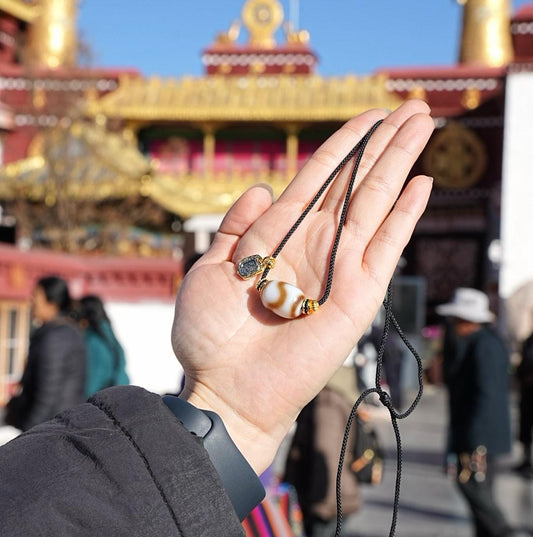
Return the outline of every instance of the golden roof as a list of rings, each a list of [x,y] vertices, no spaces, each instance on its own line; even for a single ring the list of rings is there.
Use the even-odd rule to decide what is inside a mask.
[[[0,199],[11,199],[22,197],[54,203],[58,196],[97,200],[140,195],[147,196],[169,211],[185,218],[201,213],[224,213],[243,191],[255,183],[265,182],[271,185],[275,195],[279,195],[288,182],[287,174],[276,171],[253,173],[188,173],[177,175],[159,174],[139,151],[134,140],[123,135],[110,133],[97,124],[76,121],[67,129],[58,127],[46,133],[41,143],[33,145],[41,148],[33,157],[7,165],[0,169]],[[91,100],[87,103],[89,115],[143,122],[189,121],[208,122],[226,121],[313,122],[324,121],[341,122],[372,107],[395,109],[400,103],[400,99],[385,89],[386,76],[323,78],[315,75],[305,76],[276,75],[222,76],[215,75],[199,78],[188,77],[164,80],[158,78],[144,79],[128,77],[121,79],[118,89],[99,100]]]
[[[400,98],[385,89],[386,75],[359,77],[352,75],[336,78],[324,78],[317,75],[304,76],[276,75],[259,76],[255,75],[241,76],[213,75],[199,78],[185,77],[178,79],[162,79],[154,77],[146,79],[128,77],[121,79],[118,89],[97,101],[88,103],[88,114],[142,121],[303,121],[344,121],[370,108],[376,107],[393,109],[401,104]]]
[[[165,175],[157,175],[147,178],[143,193],[155,202],[170,212],[180,215],[183,219],[198,214],[224,214],[229,208],[245,190],[257,183],[267,183],[272,187],[275,197],[279,196],[288,183],[286,174],[271,171],[259,175],[251,174],[236,175],[210,174],[184,174],[179,176]]]
[[[72,124],[67,128],[59,127],[52,129],[45,134],[40,146],[40,154],[8,164],[0,168],[0,198],[7,200],[22,198],[44,201],[53,205],[58,197],[68,197],[76,199],[102,200],[108,198],[122,198],[142,192],[144,177],[150,170],[150,165],[133,143],[116,134],[110,133],[98,126],[79,121]]]
[[[57,127],[45,133],[42,139],[33,144],[35,155],[0,167],[0,200],[28,199],[53,205],[59,197],[80,200],[100,201],[106,199],[121,199],[131,196],[140,195],[148,197],[167,210],[186,218],[198,213],[223,213],[249,187],[258,182],[267,182],[272,186],[275,195],[279,195],[288,182],[284,173],[268,172],[259,175],[247,174],[227,176],[189,173],[178,176],[154,174],[150,163],[139,151],[134,143],[121,135],[109,132],[100,126],[79,121],[67,128]]]

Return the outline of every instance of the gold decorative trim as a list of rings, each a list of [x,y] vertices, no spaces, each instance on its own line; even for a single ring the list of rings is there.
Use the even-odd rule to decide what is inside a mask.
[[[163,175],[157,175],[151,178],[147,194],[150,198],[168,211],[186,218],[198,214],[225,213],[229,208],[245,190],[257,183],[267,183],[272,187],[275,197],[279,196],[288,183],[286,175],[278,172],[266,172],[258,175],[250,174],[218,174],[214,175],[188,174],[179,176]]]
[[[462,93],[461,100],[462,105],[469,110],[472,110],[480,106],[482,96],[481,91],[477,88],[473,87],[469,87]]]
[[[41,157],[34,157],[9,164],[0,169],[0,199],[11,200],[19,197],[54,205],[59,197],[81,200],[100,201],[106,199],[121,199],[131,196],[140,195],[149,198],[168,211],[187,219],[195,214],[214,213],[224,213],[246,189],[257,183],[267,183],[272,187],[275,197],[279,196],[289,182],[285,175],[278,172],[266,172],[256,175],[249,173],[235,174],[186,174],[178,176],[166,175],[141,175],[133,176],[116,173],[111,170],[102,170],[102,163],[93,164],[93,172],[88,176],[84,176],[87,166],[80,164],[71,169],[70,177],[75,179],[65,183],[57,183],[52,176],[50,170],[54,165],[50,165]]]
[[[231,76],[215,75],[199,78],[188,77],[163,80],[159,78],[144,79],[128,77],[121,79],[118,89],[99,100],[88,104],[88,113],[93,116],[100,114],[109,117],[145,121],[271,121],[344,121],[370,108],[378,107],[396,109],[403,101],[385,87],[386,75],[359,77],[352,75],[340,78],[324,78],[317,75],[282,75],[265,75]]]

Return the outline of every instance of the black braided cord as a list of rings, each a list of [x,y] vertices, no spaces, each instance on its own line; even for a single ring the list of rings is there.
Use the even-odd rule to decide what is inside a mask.
[[[383,303],[385,311],[385,321],[377,359],[375,386],[362,392],[353,406],[346,425],[339,461],[336,480],[337,522],[335,537],[340,537],[342,522],[341,477],[350,432],[358,409],[362,401],[372,393],[377,393],[382,404],[388,409],[390,416],[396,440],[397,450],[397,465],[392,518],[389,537],[394,537],[397,525],[402,469],[402,446],[398,420],[403,419],[410,415],[418,404],[422,396],[423,390],[423,368],[421,359],[417,352],[405,336],[392,312],[392,284],[389,283],[385,299]],[[389,394],[381,387],[381,378],[384,352],[387,341],[391,323],[417,362],[418,378],[418,393],[409,408],[401,413],[393,407]],[[334,241],[330,255],[327,279],[323,295],[318,301],[320,305],[324,304],[328,298],[330,293],[333,279],[335,260],[358,170],[366,147],[372,135],[379,126],[383,120],[377,121],[339,164],[330,175],[279,244],[270,257],[276,259],[290,238],[330,185],[335,178],[351,159],[356,156],[347,189]],[[272,267],[268,264],[263,271],[259,281],[264,281]]]
[[[372,393],[377,393],[381,402],[389,411],[396,440],[397,465],[392,519],[390,528],[389,537],[394,537],[396,530],[399,504],[402,470],[402,446],[398,420],[403,419],[410,415],[418,404],[423,394],[423,365],[420,357],[401,329],[392,311],[392,281],[387,288],[386,297],[383,304],[385,311],[385,321],[378,353],[375,383],[375,387],[363,391],[353,406],[347,422],[343,439],[337,472],[336,485],[337,513],[337,523],[335,537],[340,537],[342,524],[341,477],[350,431],[358,409],[363,400]],[[406,346],[417,362],[418,382],[418,391],[411,405],[402,413],[398,412],[392,404],[389,394],[381,388],[381,375],[384,351],[387,341],[391,323]]]
[[[384,120],[378,120],[365,135],[345,157],[334,170],[290,229],[270,257],[276,259],[279,254],[290,238],[338,174],[350,160],[353,156],[357,154],[353,169],[352,170],[350,180],[346,191],[345,198],[332,249],[330,255],[327,280],[324,292],[322,296],[318,301],[320,305],[324,304],[328,298],[330,293],[333,277],[336,254],[344,225],[358,169],[364,153],[366,146],[372,135],[378,127]],[[262,274],[259,281],[263,281],[269,273],[271,266],[267,265]]]

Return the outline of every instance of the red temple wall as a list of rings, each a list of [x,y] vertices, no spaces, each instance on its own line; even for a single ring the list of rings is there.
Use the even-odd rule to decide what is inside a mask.
[[[173,301],[182,278],[183,272],[182,262],[170,259],[150,259],[103,257],[88,257],[69,255],[36,250],[22,251],[12,246],[0,244],[0,300],[29,300],[36,281],[43,276],[54,274],[64,278],[69,284],[73,296],[77,298],[85,294],[97,294],[105,300],[132,302],[140,300],[154,300]]]

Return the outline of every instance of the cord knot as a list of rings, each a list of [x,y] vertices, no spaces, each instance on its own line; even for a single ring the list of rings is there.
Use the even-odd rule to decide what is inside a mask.
[[[386,391],[380,391],[379,394],[379,398],[381,402],[386,408],[390,409],[392,408],[392,404],[391,399],[389,395]]]

